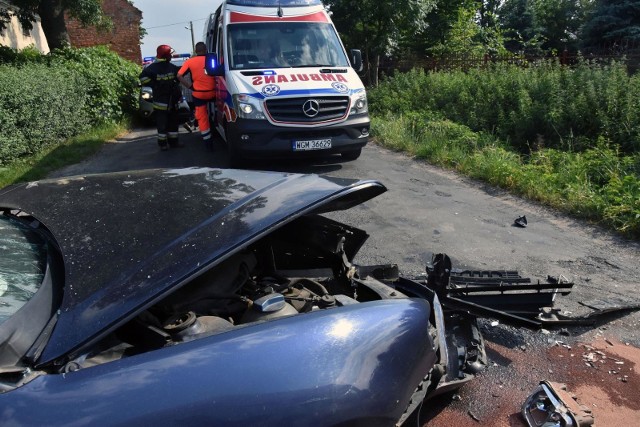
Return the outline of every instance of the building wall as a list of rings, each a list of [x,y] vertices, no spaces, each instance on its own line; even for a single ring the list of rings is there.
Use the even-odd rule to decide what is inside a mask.
[[[106,15],[110,17],[113,22],[112,30],[104,31],[97,30],[92,27],[83,27],[80,22],[69,17],[66,20],[67,29],[72,47],[88,47],[98,45],[108,45],[110,49],[117,53],[124,58],[136,63],[140,64],[142,59],[141,54],[139,34],[139,28],[142,17],[142,12],[126,0],[103,0],[103,10]]]
[[[33,24],[33,28],[30,32],[25,34],[20,23],[18,21],[16,17],[12,17],[11,21],[7,27],[0,35],[0,45],[6,46],[20,50],[28,46],[33,46],[41,52],[47,54],[49,50],[48,44],[46,38],[43,33],[39,18]],[[5,2],[0,0],[0,6],[6,7],[9,5]]]

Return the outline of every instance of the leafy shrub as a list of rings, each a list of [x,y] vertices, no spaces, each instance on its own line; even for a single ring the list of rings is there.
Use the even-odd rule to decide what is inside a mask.
[[[19,51],[7,46],[0,46],[0,64],[21,65],[37,62],[46,63],[48,58],[33,46],[29,46]]]
[[[113,122],[122,119],[124,114],[133,114],[138,108],[138,76],[140,72],[140,66],[124,59],[104,46],[90,48],[78,49],[67,49],[57,50],[52,53],[52,63],[63,64],[86,78],[86,86],[77,88],[86,94],[89,108],[92,119],[98,122]]]
[[[18,158],[35,153],[48,146],[104,123],[115,123],[137,110],[137,79],[140,67],[119,57],[105,47],[82,49],[67,49],[53,52],[43,56],[29,48],[20,52],[7,48],[0,49],[0,165]]]
[[[489,68],[480,68],[467,71],[426,72],[416,70],[387,79],[378,87],[369,92],[371,111],[375,115],[421,112],[466,125],[474,131],[489,132],[506,141],[523,154],[543,147],[577,151],[589,148],[600,136],[620,147],[624,153],[640,152],[640,74],[629,76],[622,64],[599,65],[584,61],[574,68],[564,67],[554,61],[546,61],[524,68],[513,65],[498,64]]]
[[[22,67],[0,66],[0,162],[5,162],[26,155],[33,154],[47,145],[86,130],[91,125],[90,116],[85,108],[86,96],[76,89],[85,85],[85,78],[63,67],[53,67],[35,63]]]

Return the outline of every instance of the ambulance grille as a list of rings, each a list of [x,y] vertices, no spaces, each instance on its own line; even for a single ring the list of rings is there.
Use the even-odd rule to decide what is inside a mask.
[[[278,122],[308,124],[331,121],[336,121],[345,118],[348,114],[350,101],[348,96],[318,96],[316,97],[288,98],[280,99],[268,99],[266,102],[266,108],[269,115],[273,121]],[[305,103],[308,111],[309,105],[318,107],[316,116],[310,117],[304,113]]]

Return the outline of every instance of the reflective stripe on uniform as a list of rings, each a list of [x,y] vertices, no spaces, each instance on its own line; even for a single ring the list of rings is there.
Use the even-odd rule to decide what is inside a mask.
[[[174,139],[178,138],[178,132],[168,132],[169,139]]]
[[[154,102],[153,104],[153,108],[156,110],[168,110],[168,104],[166,103]]]
[[[167,135],[162,133],[158,133],[157,136],[158,140],[163,141],[167,139]]]

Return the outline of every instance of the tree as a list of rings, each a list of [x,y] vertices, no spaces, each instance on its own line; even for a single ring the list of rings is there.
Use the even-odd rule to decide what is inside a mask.
[[[481,13],[480,8],[481,4],[473,0],[458,8],[455,13],[455,20],[450,23],[450,27],[446,33],[442,42],[434,45],[428,51],[437,56],[469,56],[476,57],[488,54],[502,54],[505,50],[502,32],[497,23],[497,19],[493,11],[486,9]]]
[[[636,43],[640,42],[640,0],[596,0],[592,13],[588,17],[583,29],[582,47],[588,50],[592,50],[602,48],[605,43],[612,48],[619,48],[630,42]]]
[[[592,0],[506,0],[499,9],[500,22],[508,37],[507,48],[512,51],[540,54],[544,52],[558,53],[566,49],[571,50],[576,50],[580,36],[580,29],[583,25],[586,14],[592,4]]]
[[[584,8],[583,2],[578,0],[537,0],[533,3],[536,5],[536,17],[538,21],[538,26],[542,28],[543,34],[545,40],[542,46],[547,52],[557,53],[566,50],[576,50],[578,41],[580,28],[583,24],[583,16],[582,12]]]
[[[450,32],[459,19],[459,10],[462,9],[466,10],[473,7],[477,4],[477,0],[438,0],[436,6],[425,16],[425,24],[420,32],[416,36],[407,37],[406,42],[407,47],[412,51],[417,53],[426,54],[432,52],[435,46],[444,45]]]
[[[389,54],[397,48],[403,38],[409,34],[414,35],[426,26],[425,16],[436,6],[436,0],[399,0],[382,2],[375,0],[328,0],[324,2],[332,13],[332,19],[347,46],[354,48],[362,48],[364,55],[364,60],[369,82],[373,85],[377,85],[379,60],[381,55]]]
[[[79,20],[83,25],[108,26],[109,21],[102,12],[102,0],[9,0],[10,6],[0,10],[0,30],[4,30],[11,16],[16,16],[26,31],[31,31],[37,14],[40,18],[42,27],[48,44],[51,49],[61,48],[69,45],[69,38],[65,22],[65,11],[70,16]]]
[[[499,11],[500,19],[500,24],[504,30],[506,38],[505,47],[512,52],[532,54],[542,54],[541,42],[542,43],[541,37],[542,29],[537,27],[538,20],[535,15],[535,11],[534,0],[506,0],[501,7]]]

